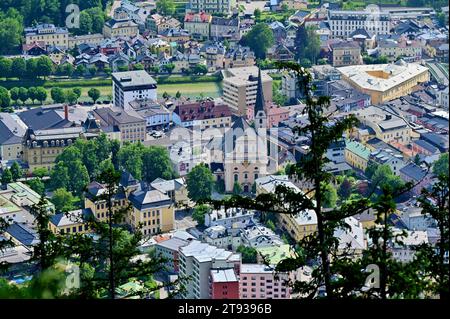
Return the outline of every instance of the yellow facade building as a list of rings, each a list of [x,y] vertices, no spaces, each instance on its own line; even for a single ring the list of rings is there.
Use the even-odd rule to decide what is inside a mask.
[[[67,49],[69,45],[69,31],[65,28],[57,27],[52,24],[40,24],[34,27],[25,28],[25,44],[29,45],[34,43],[43,42],[47,46],[55,46],[61,49]]]
[[[367,147],[360,143],[355,141],[346,141],[346,145],[344,153],[345,160],[349,165],[362,171],[365,171],[367,167],[371,150]]]
[[[62,128],[42,130],[34,130],[30,128],[26,131],[23,141],[23,161],[28,162],[30,172],[37,168],[45,168],[49,170],[55,165],[55,161],[57,156],[62,153],[65,148],[73,144],[77,138],[85,138],[90,139],[98,136],[98,133],[88,132],[87,133],[83,127],[70,127],[66,128]]]
[[[407,63],[402,60],[398,60],[395,64],[382,64],[360,65],[355,65],[338,68],[338,71],[342,74],[342,79],[348,82],[360,92],[370,95],[372,104],[377,105],[412,93],[415,86],[421,83],[429,81],[429,73],[428,68],[416,63]]]
[[[49,228],[53,233],[58,234],[84,234],[90,231],[89,227],[87,223],[90,220],[94,217],[91,208],[87,208],[85,209],[81,209],[70,211],[66,213],[58,213],[50,217]]]

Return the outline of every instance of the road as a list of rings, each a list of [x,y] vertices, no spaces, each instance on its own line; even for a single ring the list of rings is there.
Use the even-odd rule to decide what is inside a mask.
[[[175,211],[175,230],[185,230],[197,226],[197,222],[192,219],[191,213],[184,211],[179,210],[181,211]]]

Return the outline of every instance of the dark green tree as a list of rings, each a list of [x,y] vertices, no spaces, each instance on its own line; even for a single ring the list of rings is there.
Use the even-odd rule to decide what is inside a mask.
[[[10,169],[11,171],[12,177],[14,181],[16,181],[23,176],[23,171],[17,161],[14,161]]]
[[[57,212],[67,212],[72,210],[75,209],[74,203],[75,199],[71,192],[68,191],[64,188],[57,188],[53,193],[53,197],[52,195],[51,201],[55,206],[56,213]]]
[[[236,252],[241,253],[242,259],[242,263],[250,263],[254,264],[257,263],[257,256],[258,254],[255,248],[242,245],[241,245],[237,248]]]
[[[96,103],[100,96],[100,92],[99,90],[95,88],[91,88],[88,92],[88,96],[92,99],[94,103]]]
[[[204,199],[209,199],[211,196],[212,190],[214,183],[214,179],[213,175],[208,167],[204,164],[199,164],[190,171],[187,176],[187,185],[188,195],[190,199],[194,201],[198,201]]]
[[[29,180],[26,182],[30,188],[40,195],[44,195],[45,193],[45,185],[40,178],[35,178],[30,180]]]
[[[205,220],[205,216],[210,210],[209,206],[205,205],[199,205],[195,207],[193,212],[192,215],[193,220],[197,221],[198,225],[204,225]]]
[[[13,177],[11,172],[10,169],[7,168],[3,170],[1,181],[3,185],[14,182],[13,181]]]
[[[273,34],[271,30],[266,23],[258,23],[245,35],[243,36],[241,41],[243,45],[249,46],[255,54],[258,59],[264,59],[266,55],[267,49],[271,47],[275,42]]]

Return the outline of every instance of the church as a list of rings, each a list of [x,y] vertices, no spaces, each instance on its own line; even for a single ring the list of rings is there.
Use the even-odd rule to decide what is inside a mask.
[[[268,131],[266,107],[266,102],[264,98],[261,74],[261,70],[259,68],[258,77],[253,79],[258,81],[256,101],[254,107],[254,119],[253,123],[249,123],[244,117],[233,116],[231,127],[226,130],[222,138],[215,137],[206,145],[207,151],[211,155],[210,160],[210,167],[214,174],[218,180],[223,179],[226,192],[232,192],[234,187],[235,183],[239,184],[245,193],[250,192],[253,184],[257,178],[276,173],[278,166],[277,146],[268,142]]]

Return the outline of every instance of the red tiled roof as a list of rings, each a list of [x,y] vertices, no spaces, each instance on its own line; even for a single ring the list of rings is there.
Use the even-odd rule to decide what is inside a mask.
[[[206,22],[210,21],[211,17],[212,16],[204,12],[200,12],[202,13],[186,13],[184,20],[186,22],[191,22],[193,21],[195,16],[199,16],[201,22]]]
[[[224,104],[219,104],[215,105],[215,103],[211,101],[205,101],[203,102],[198,102],[187,104],[181,104],[175,107],[174,112],[178,114],[182,121],[202,120],[211,118],[215,118],[231,116],[232,112],[228,106]]]

